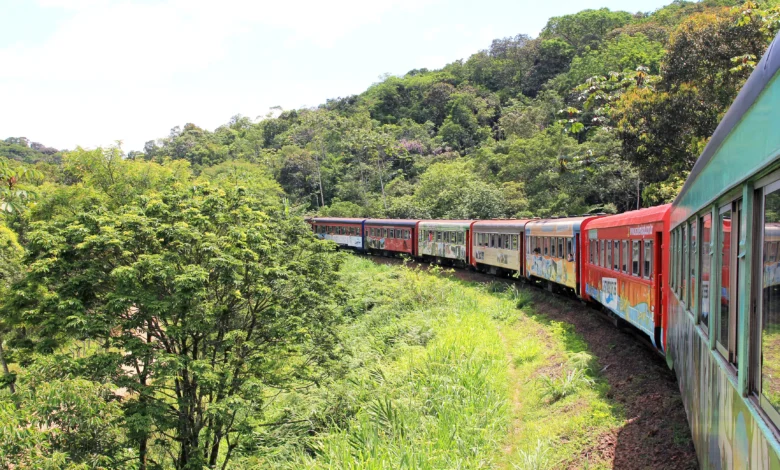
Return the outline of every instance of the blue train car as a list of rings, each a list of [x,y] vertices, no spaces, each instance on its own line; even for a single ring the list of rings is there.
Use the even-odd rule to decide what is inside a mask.
[[[780,444],[778,437],[780,426],[780,290],[775,273],[778,263],[778,226],[780,220],[780,87],[780,39],[775,39],[719,125],[672,206],[671,221],[669,292],[669,320],[667,361],[676,370],[701,468],[741,468],[780,469]]]

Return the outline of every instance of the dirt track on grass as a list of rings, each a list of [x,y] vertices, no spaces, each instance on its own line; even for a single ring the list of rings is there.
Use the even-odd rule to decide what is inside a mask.
[[[623,407],[626,419],[622,425],[594,439],[597,445],[585,451],[584,460],[611,461],[613,469],[697,469],[698,464],[677,382],[673,372],[669,370],[664,359],[651,349],[631,327],[618,328],[611,323],[605,315],[575,299],[551,294],[540,289],[511,280],[498,278],[467,270],[455,270],[451,275],[459,279],[477,282],[501,281],[511,283],[532,292],[535,310],[540,321],[562,321],[573,325],[599,363],[604,377],[610,387],[607,398]],[[370,257],[376,262],[386,264],[401,264],[401,259]]]

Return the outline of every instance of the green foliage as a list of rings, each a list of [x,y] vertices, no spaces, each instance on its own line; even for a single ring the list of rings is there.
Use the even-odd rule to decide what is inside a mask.
[[[16,320],[33,323],[38,340],[31,345],[43,353],[72,338],[92,339],[107,346],[89,356],[89,362],[134,398],[126,403],[128,432],[138,447],[141,460],[166,461],[180,469],[217,464],[223,444],[229,455],[256,422],[262,419],[263,396],[268,387],[281,388],[300,386],[319,380],[337,347],[333,327],[340,319],[333,309],[337,294],[336,275],[340,259],[329,246],[318,242],[302,219],[278,208],[268,208],[241,187],[219,188],[204,184],[186,189],[173,188],[156,195],[141,196],[132,203],[110,211],[99,207],[61,220],[35,222],[29,236],[29,276],[18,286],[15,310],[23,314]],[[159,447],[154,435],[173,435],[178,445]]]
[[[632,19],[631,14],[626,12],[613,12],[605,8],[597,10],[584,10],[575,14],[551,18],[543,30],[541,36],[543,38],[559,38],[565,41],[579,52],[583,51],[587,48],[596,49],[605,35],[610,31],[628,24]]]
[[[545,375],[540,378],[541,386],[543,391],[542,396],[549,397],[552,402],[557,401],[575,393],[583,386],[592,386],[594,383],[593,379],[589,378],[584,369],[580,369],[575,367],[570,370],[564,375],[557,377],[552,377]]]

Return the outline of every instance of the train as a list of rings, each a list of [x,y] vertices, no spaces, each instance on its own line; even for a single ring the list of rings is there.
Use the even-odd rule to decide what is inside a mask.
[[[362,253],[404,256],[501,275],[511,275],[556,291],[565,291],[599,307],[637,329],[675,372],[701,469],[780,469],[780,126],[780,45],[780,34],[773,41],[717,127],[673,203],[614,215],[588,214],[577,217],[514,220],[412,220],[315,217],[309,220],[316,235]]]

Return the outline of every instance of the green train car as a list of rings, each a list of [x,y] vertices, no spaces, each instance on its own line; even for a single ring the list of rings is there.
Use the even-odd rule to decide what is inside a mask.
[[[671,214],[670,272],[667,278],[669,315],[667,360],[676,372],[701,468],[739,469],[743,468],[780,469],[780,272],[778,268],[780,237],[780,58],[779,35],[771,45],[718,127],[673,204]]]

